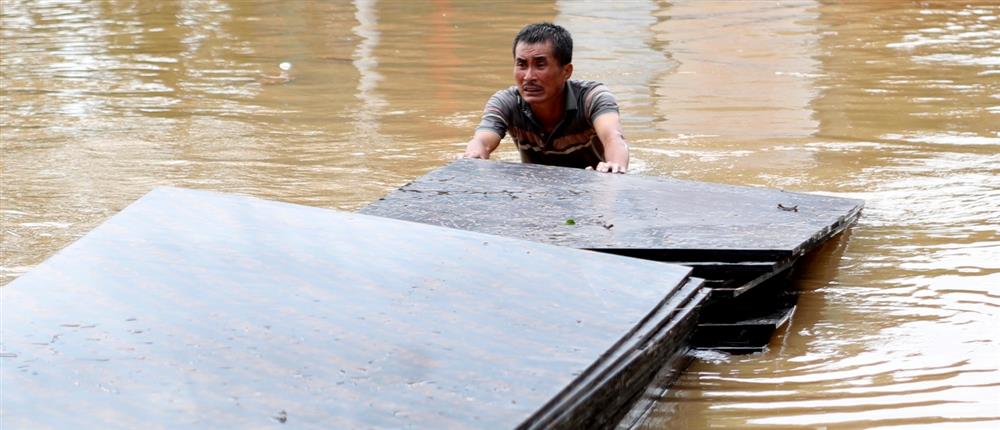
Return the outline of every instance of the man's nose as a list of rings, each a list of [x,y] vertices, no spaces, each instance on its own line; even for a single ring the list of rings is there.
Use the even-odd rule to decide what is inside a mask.
[[[534,80],[535,70],[534,68],[530,66],[525,69],[524,74],[524,79],[527,80]]]

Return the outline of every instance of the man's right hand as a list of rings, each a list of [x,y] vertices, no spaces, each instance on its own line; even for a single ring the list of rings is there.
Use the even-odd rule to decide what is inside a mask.
[[[500,144],[500,136],[493,132],[480,130],[475,135],[468,143],[464,153],[456,155],[456,158],[465,158],[488,159],[493,150]]]
[[[464,153],[456,154],[456,159],[466,158],[483,159],[488,159],[490,154],[485,149],[478,141],[474,140],[469,142],[466,149]]]
[[[597,166],[589,166],[584,169],[589,170],[595,170],[599,172],[610,173],[627,173],[627,168],[618,163],[604,162],[599,162]]]

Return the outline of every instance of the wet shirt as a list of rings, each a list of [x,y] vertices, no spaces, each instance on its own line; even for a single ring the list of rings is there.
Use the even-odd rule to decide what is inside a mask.
[[[603,114],[610,112],[618,113],[619,109],[614,96],[604,84],[593,81],[568,80],[565,90],[565,116],[551,133],[546,133],[542,125],[536,121],[528,104],[520,96],[515,86],[496,92],[487,103],[478,130],[492,130],[502,138],[509,133],[521,156],[522,162],[529,163],[582,168],[595,165],[604,160],[604,148],[593,126],[594,119]]]

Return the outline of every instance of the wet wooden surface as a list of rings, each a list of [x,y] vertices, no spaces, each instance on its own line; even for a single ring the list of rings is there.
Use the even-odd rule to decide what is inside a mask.
[[[862,202],[858,200],[790,192],[772,189],[714,184],[661,177],[604,174],[578,169],[481,160],[457,160],[406,185],[360,211],[365,213],[505,236],[529,239],[569,247],[595,249],[673,250],[748,251],[792,253],[861,208]],[[779,209],[779,205],[798,209],[794,211]]]
[[[739,279],[739,285],[728,285],[735,288],[750,282],[761,283],[769,275],[788,268],[779,264],[802,255],[838,233],[857,218],[864,203],[859,200],[782,191],[773,189],[724,185],[649,176],[602,174],[585,170],[482,160],[458,160],[413,181],[359,211],[365,213],[565,246],[692,265],[698,275],[712,280]]]
[[[3,422],[11,428],[253,428],[282,425],[305,428],[510,428],[547,419],[556,424],[594,418],[572,404],[601,409],[601,384],[610,381],[643,387],[632,368],[652,365],[642,355],[675,353],[691,328],[678,329],[705,296],[692,283],[688,268],[408,222],[199,191],[160,187],[0,291],[3,329],[0,375],[4,384]],[[463,168],[489,168],[493,165],[466,163]]]
[[[682,370],[682,358],[688,350],[691,336],[708,293],[707,289],[702,288],[702,280],[694,278],[683,286],[646,319],[642,325],[623,345],[594,363],[588,371],[531,418],[524,429],[598,429],[615,427],[626,415],[658,373],[667,366],[676,373]]]

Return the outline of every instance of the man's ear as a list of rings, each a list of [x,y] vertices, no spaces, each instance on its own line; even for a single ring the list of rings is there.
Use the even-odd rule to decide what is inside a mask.
[[[564,80],[568,80],[571,76],[573,71],[573,67],[572,63],[565,65],[563,72],[564,76]]]

